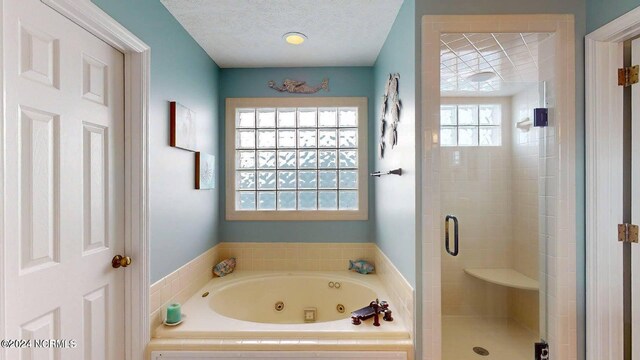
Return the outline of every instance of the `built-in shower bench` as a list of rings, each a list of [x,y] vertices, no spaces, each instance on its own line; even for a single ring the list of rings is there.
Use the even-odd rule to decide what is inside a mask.
[[[507,268],[485,269],[472,268],[463,270],[470,275],[479,279],[495,284],[518,289],[538,291],[539,289],[539,282],[513,269]]]

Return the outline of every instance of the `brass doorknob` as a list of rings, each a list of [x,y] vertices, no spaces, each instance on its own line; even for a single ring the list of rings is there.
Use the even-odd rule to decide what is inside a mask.
[[[130,257],[126,256],[116,255],[112,260],[112,266],[113,268],[126,267],[130,265],[132,261]]]

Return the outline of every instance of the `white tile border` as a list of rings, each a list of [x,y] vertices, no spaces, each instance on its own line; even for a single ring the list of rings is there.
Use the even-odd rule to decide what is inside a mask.
[[[552,32],[557,33],[556,48],[556,63],[558,83],[558,103],[555,110],[558,120],[556,150],[560,157],[559,174],[555,184],[560,191],[555,204],[559,210],[554,232],[557,241],[554,248],[547,251],[550,273],[547,279],[549,290],[549,340],[553,358],[571,360],[577,358],[576,317],[576,274],[575,143],[575,50],[574,19],[572,15],[443,15],[439,16],[423,16],[422,21],[422,99],[423,161],[422,186],[424,190],[422,200],[423,234],[422,273],[423,289],[422,303],[423,311],[422,358],[436,360],[441,359],[441,320],[440,219],[439,168],[440,156],[438,140],[439,131],[440,79],[439,71],[440,33],[447,32]]]

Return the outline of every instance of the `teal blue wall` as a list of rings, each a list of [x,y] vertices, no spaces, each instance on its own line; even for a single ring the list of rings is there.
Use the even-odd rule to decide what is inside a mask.
[[[577,145],[576,174],[577,184],[576,189],[577,229],[577,260],[578,338],[579,344],[578,351],[579,359],[584,358],[585,324],[585,204],[585,145],[584,141],[585,133],[584,118],[584,37],[586,33],[586,5],[585,0],[513,0],[509,1],[501,0],[417,0],[416,5],[416,46],[420,46],[421,38],[421,21],[423,15],[519,14],[545,14],[550,13],[573,14],[575,18],[575,34],[576,46],[575,50],[576,78],[576,133]],[[419,50],[416,54],[416,62],[417,74],[420,74],[421,55]],[[620,2],[620,0],[596,0],[606,6],[610,6],[614,2]],[[420,86],[418,84],[416,97],[420,98]],[[420,82],[419,76],[415,81]]]
[[[150,231],[151,283],[155,282],[204,252],[218,242],[218,191],[194,190],[195,156],[192,152],[169,147],[169,100],[176,100],[196,112],[198,123],[198,148],[202,151],[214,154],[218,163],[223,162],[217,151],[221,137],[218,125],[218,96],[219,68],[173,17],[158,0],[92,0],[102,9],[151,47],[150,136],[150,195]]]
[[[380,159],[376,152],[373,157],[375,170],[388,170],[400,167],[404,170],[401,177],[389,176],[376,179],[374,183],[375,199],[373,233],[377,244],[410,283],[415,286],[416,276],[416,246],[419,242],[417,238],[416,219],[420,217],[416,199],[417,189],[417,165],[416,139],[420,132],[416,129],[415,70],[415,0],[405,0],[392,28],[376,61],[373,69],[375,96],[375,134],[372,139],[377,143],[380,136],[380,128],[379,124],[381,103],[389,73],[400,73],[399,94],[402,105],[398,127],[398,145],[392,149],[388,139],[384,158]]]
[[[219,116],[222,135],[224,132],[224,99],[236,97],[342,96],[368,97],[369,101],[369,121],[372,122],[372,67],[324,67],[320,68],[269,68],[247,69],[221,69],[221,79]],[[371,240],[369,232],[369,221],[335,221],[285,222],[271,221],[267,222],[233,221],[224,221],[224,176],[220,176],[220,205],[221,237],[222,241],[241,242],[367,242]],[[323,78],[329,78],[329,92],[321,91],[313,95],[294,95],[275,91],[267,87],[267,82],[272,79],[279,83],[286,78],[306,81],[312,85],[320,83]],[[220,157],[224,158],[224,145],[222,140],[219,144]],[[219,161],[219,173],[224,175],[224,163]],[[369,148],[373,147],[370,139]],[[370,206],[369,219],[372,212]]]
[[[587,33],[591,32],[629,11],[639,6],[640,6],[640,0],[586,0],[587,8]]]

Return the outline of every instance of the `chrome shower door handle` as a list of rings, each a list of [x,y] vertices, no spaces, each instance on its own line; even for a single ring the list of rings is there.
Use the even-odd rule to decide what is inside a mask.
[[[457,217],[452,215],[446,215],[445,220],[445,248],[448,253],[453,256],[457,256],[459,251],[458,221]],[[450,245],[449,224],[449,220],[453,220],[454,224],[454,250],[451,252]]]

